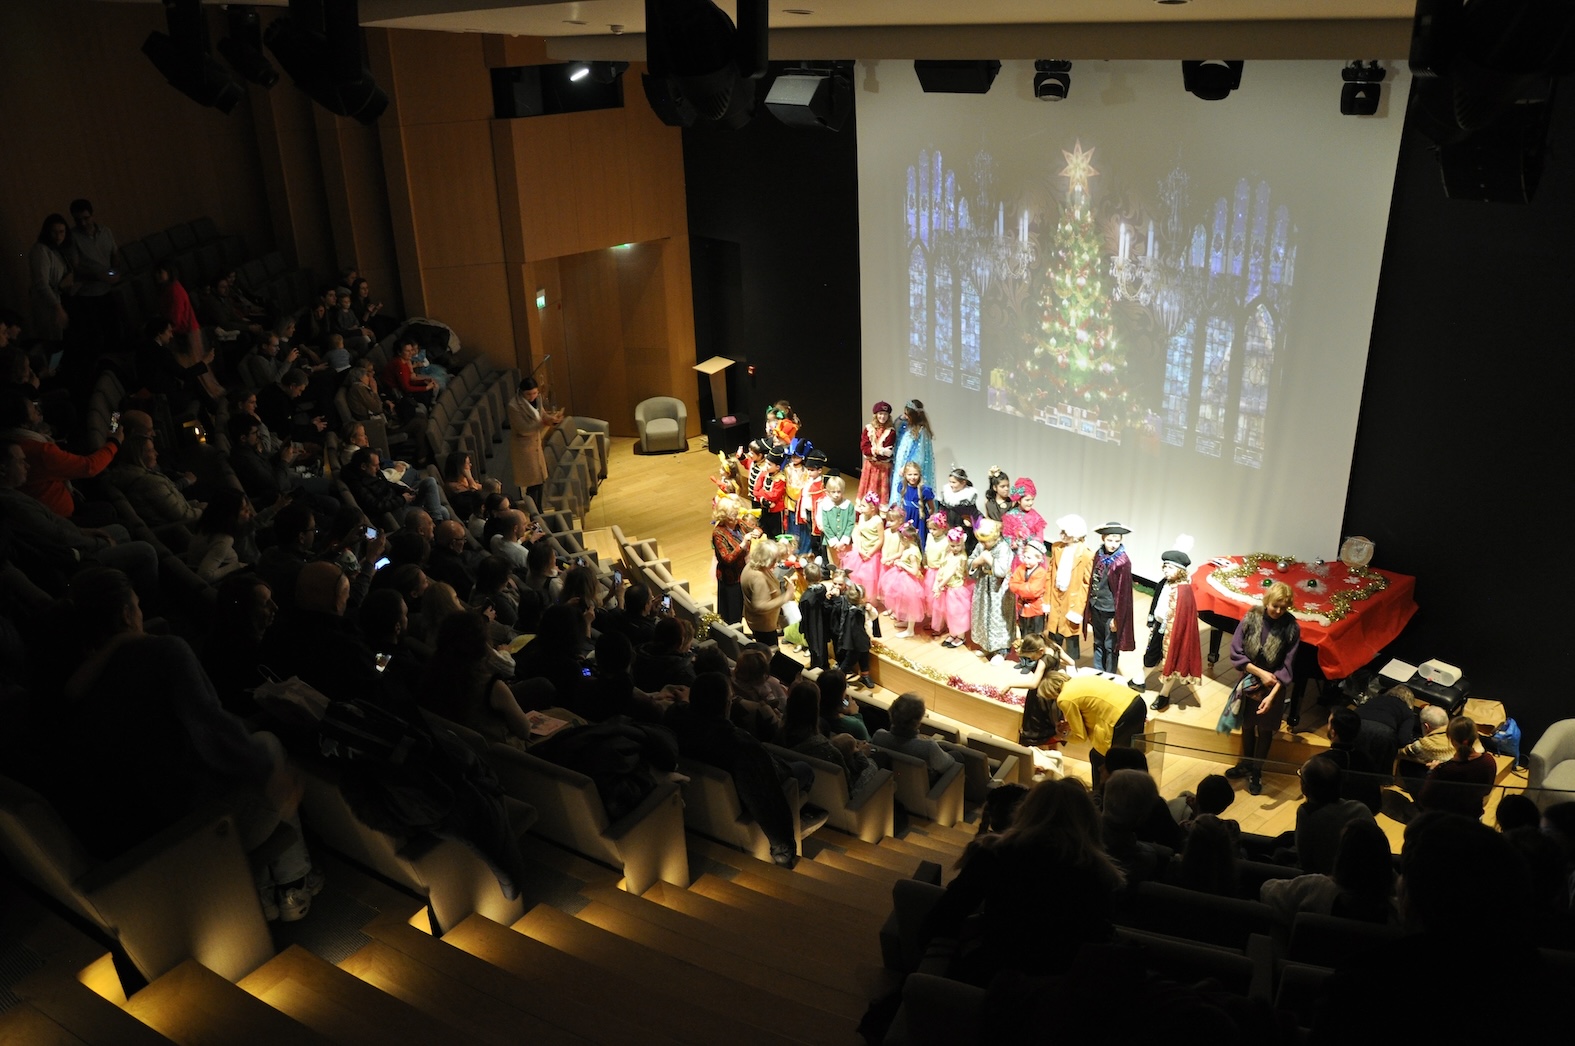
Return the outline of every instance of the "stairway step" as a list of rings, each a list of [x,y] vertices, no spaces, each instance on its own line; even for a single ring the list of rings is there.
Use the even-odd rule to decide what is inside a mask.
[[[533,835],[527,835],[521,842],[521,851],[527,862],[538,863],[590,885],[617,884],[622,878],[622,872],[596,863]]]
[[[787,901],[803,909],[822,912],[840,922],[847,930],[855,932],[877,932],[887,913],[860,906],[857,901],[850,901],[839,888],[804,875],[786,874],[788,878],[751,871],[740,871],[731,881],[737,885]]]
[[[280,1043],[326,1045],[333,1041],[308,1028],[192,960],[187,960],[129,998],[125,1010],[173,1041],[189,1046],[223,1043],[227,1046],[273,1046]]]
[[[415,1046],[450,1044],[461,1046],[468,1039],[443,1023],[296,945],[288,948],[239,981],[238,986],[269,1005],[337,1043],[370,1046],[405,1043]]]
[[[898,841],[889,837],[878,844],[871,844],[846,833],[824,832],[817,835],[816,842],[822,843],[847,855],[877,866],[900,872],[909,878],[916,870],[919,861],[903,851],[887,845]]]
[[[91,1046],[83,1040],[58,1024],[38,1010],[23,1002],[14,1006],[0,1014],[0,1046]]]
[[[648,990],[645,986],[498,923],[473,915],[443,936],[443,940],[528,982],[527,991],[559,995],[610,1014],[626,1015],[668,1039],[705,1046],[730,1046],[753,1039],[753,1030],[703,1007],[693,1006],[673,992]]]
[[[822,904],[817,899],[806,904],[801,894],[794,899],[783,898],[735,880],[726,880],[710,875],[704,875],[690,886],[691,891],[746,911],[769,913],[772,918],[788,918],[808,932],[830,940],[838,940],[857,960],[879,963],[878,930],[874,935],[851,934],[841,914],[853,910],[834,904]]]
[[[654,1029],[618,1016],[619,1011],[586,1002],[573,992],[542,992],[539,985],[467,951],[398,921],[379,919],[364,928],[377,945],[394,950],[434,972],[436,979],[419,976],[419,972],[400,967],[397,982],[393,972],[378,962],[379,953],[357,954],[343,964],[347,970],[464,1030],[473,1022],[510,1029],[505,1036],[506,1043],[536,1036],[526,1034],[541,1026],[540,1041],[569,1043],[583,1041],[610,1044],[674,1046],[675,1041]],[[519,935],[493,923],[512,943]],[[463,1010],[462,1019],[448,1019],[450,1010]]]
[[[929,822],[922,821],[912,824],[908,836],[922,835],[940,842],[960,848],[964,847],[977,838],[977,827],[967,822],[961,822],[952,826],[944,826]]]
[[[843,946],[834,926],[823,930],[801,918],[798,910],[789,905],[711,877],[710,881],[741,895],[740,904],[707,895],[693,888],[686,890],[661,883],[643,896],[668,908],[760,941],[769,942],[789,951],[804,966],[840,983],[853,984],[868,998],[880,968],[877,962],[860,962]]]
[[[576,918],[660,953],[797,1005],[806,1006],[832,1017],[843,1017],[852,1027],[863,1014],[867,1002],[839,988],[818,983],[799,975],[791,961],[782,966],[768,965],[757,956],[761,949],[731,950],[664,926],[612,905],[593,901],[576,914]],[[646,907],[671,915],[675,914],[650,901]],[[770,1004],[762,999],[760,1003],[770,1010]]]
[[[853,1035],[852,1027],[798,1005],[785,1003],[766,1013],[759,1007],[759,991],[721,975],[717,975],[567,915],[544,904],[529,912],[514,924],[513,929],[654,992],[663,992],[688,1001],[690,1016],[702,1007],[734,1025],[740,1041],[758,1043],[823,1042]]]
[[[810,863],[835,869],[864,878],[880,885],[884,888],[888,896],[891,884],[899,880],[912,878],[913,876],[881,866],[871,864],[859,858],[828,848],[818,853]],[[919,862],[914,862],[916,868]]]
[[[890,892],[889,882],[884,882],[848,869],[835,867],[832,862],[822,862],[815,860],[801,860],[795,870],[797,878],[814,880],[835,889],[839,901],[864,909],[878,908],[884,904],[889,904]]]
[[[696,941],[713,951],[747,958],[771,969],[800,978],[822,990],[842,991],[848,986],[850,969],[827,970],[819,961],[809,961],[801,950],[781,941],[769,932],[751,931],[752,927],[739,925],[741,913],[703,898],[697,900],[715,906],[709,914],[697,915],[662,903],[663,891],[637,897],[620,890],[600,888],[585,893],[592,900]],[[673,893],[689,896],[689,891],[669,886]],[[860,1014],[864,1004],[860,1001]]]
[[[929,860],[941,865],[943,871],[951,868],[959,855],[906,840],[893,838],[886,841],[892,852],[920,860]]]

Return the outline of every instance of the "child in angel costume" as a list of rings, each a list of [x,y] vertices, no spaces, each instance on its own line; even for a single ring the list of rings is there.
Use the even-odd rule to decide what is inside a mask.
[[[861,499],[868,493],[875,493],[879,499],[885,499],[892,487],[892,462],[895,451],[895,430],[892,424],[890,403],[879,401],[872,406],[872,420],[863,427],[860,437],[860,445],[863,463],[857,497]]]
[[[851,579],[869,593],[879,583],[885,526],[879,496],[872,492],[862,496],[858,503],[858,522],[854,525],[851,545],[844,557],[842,566],[849,571]]]
[[[948,648],[962,647],[972,622],[972,611],[975,582],[969,576],[967,546],[968,531],[961,527],[955,527],[946,533],[946,547],[937,564],[931,583],[931,628],[938,633],[944,632],[946,636],[941,645]]]
[[[1198,685],[1202,675],[1202,658],[1197,606],[1189,577],[1190,559],[1185,549],[1173,549],[1162,553],[1162,580],[1155,592],[1148,616],[1150,638],[1144,660],[1145,669],[1159,665],[1161,688],[1149,707],[1160,712],[1169,706],[1171,693],[1177,684]],[[1178,545],[1190,546],[1190,539],[1178,540]]]
[[[924,583],[928,601],[927,614],[931,623],[932,631],[939,631],[941,619],[934,607],[935,576],[941,561],[947,551],[949,544],[947,537],[949,528],[944,512],[937,511],[930,516],[927,522],[928,533],[924,543]]]

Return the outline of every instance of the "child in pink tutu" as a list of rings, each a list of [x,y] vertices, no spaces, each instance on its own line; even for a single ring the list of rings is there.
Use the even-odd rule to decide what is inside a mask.
[[[927,599],[926,615],[929,620],[932,631],[939,631],[941,617],[934,604],[933,594],[936,571],[949,545],[947,535],[948,527],[946,513],[937,511],[928,519],[928,534],[924,547],[924,589]]]
[[[880,513],[880,497],[873,493],[868,493],[861,498],[858,504],[858,520],[853,529],[852,541],[843,558],[842,565],[848,570],[851,580],[861,586],[866,593],[873,591],[872,586],[878,584],[880,573],[880,557],[884,533],[884,521]]]
[[[885,527],[879,560],[879,573],[874,579],[874,585],[866,586],[868,592],[874,593],[875,601],[888,613],[891,608],[885,604],[884,593],[884,577],[894,566],[901,549],[901,529],[906,521],[905,508],[899,503],[891,503],[884,508]]]
[[[935,571],[931,589],[932,595],[931,627],[936,633],[945,632],[947,637],[941,645],[948,648],[955,648],[964,645],[964,636],[971,628],[974,581],[968,576],[968,562],[966,549],[967,531],[961,527],[954,527],[947,533],[947,547]]]
[[[884,574],[882,580],[882,599],[899,628],[895,634],[895,638],[910,638],[914,636],[916,627],[925,617],[928,601],[923,579],[923,563],[917,528],[905,521],[898,530],[898,552],[891,566]]]

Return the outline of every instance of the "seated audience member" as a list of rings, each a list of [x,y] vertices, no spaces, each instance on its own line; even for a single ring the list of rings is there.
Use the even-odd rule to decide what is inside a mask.
[[[1240,868],[1238,832],[1228,823],[1212,814],[1202,814],[1190,822],[1191,828],[1187,833],[1176,873],[1176,884],[1200,892],[1229,897],[1237,897],[1240,880]]]
[[[588,721],[601,722],[615,716],[627,716],[639,722],[660,723],[667,708],[679,694],[687,697],[687,688],[670,688],[652,695],[637,687],[630,672],[633,650],[627,638],[618,632],[605,632],[597,639],[595,647],[595,665],[591,676],[582,679],[574,694],[570,708]]]
[[[1170,814],[1169,804],[1160,798],[1134,828],[1136,837],[1141,842],[1158,844],[1178,853],[1185,842],[1185,833]],[[1096,804],[1102,804],[1104,786],[1114,772],[1124,769],[1135,770],[1149,775],[1147,756],[1142,752],[1130,747],[1114,745],[1109,749],[1094,790]]]
[[[457,450],[449,453],[444,460],[443,471],[443,482],[448,501],[459,519],[467,520],[480,509],[483,498],[481,483],[475,478],[469,453],[462,450]]]
[[[1122,867],[1129,885],[1140,881],[1165,879],[1174,852],[1170,847],[1141,840],[1137,829],[1149,820],[1160,801],[1156,784],[1145,770],[1121,769],[1111,773],[1106,783],[1101,819],[1104,843],[1108,854]]]
[[[786,705],[787,689],[770,674],[770,659],[764,648],[754,647],[742,650],[732,670],[731,683],[734,700],[747,700],[768,706],[780,712]]]
[[[1451,758],[1432,764],[1417,800],[1417,805],[1425,811],[1453,812],[1472,819],[1480,819],[1484,811],[1486,799],[1497,777],[1497,763],[1492,755],[1481,750],[1475,723],[1465,715],[1452,720],[1447,729],[1447,736],[1454,750]]]
[[[637,581],[629,584],[623,592],[621,607],[606,614],[608,628],[621,632],[628,638],[632,646],[636,647],[652,641],[659,616],[652,613],[656,602],[645,584]]]
[[[280,336],[276,332],[270,331],[259,336],[254,351],[244,356],[239,363],[238,370],[243,388],[254,391],[278,384],[293,366],[300,355],[299,348],[282,349]]]
[[[412,506],[407,512],[401,524],[401,529],[409,531],[421,537],[426,544],[428,552],[435,541],[436,533],[436,521],[430,513],[424,508]],[[426,478],[425,482],[431,482],[430,478]]]
[[[1455,749],[1448,735],[1449,716],[1445,710],[1435,705],[1425,705],[1418,713],[1422,735],[1400,750],[1400,775],[1409,792],[1417,793],[1431,764],[1453,758]],[[1473,754],[1482,751],[1479,740],[1473,750]]]
[[[265,457],[262,450],[257,419],[245,414],[238,414],[230,423],[231,465],[242,488],[255,504],[272,505],[286,495],[306,500],[329,518],[338,510],[338,499],[319,491],[326,489],[327,479],[316,477],[317,483],[310,483],[287,467],[279,460]]]
[[[330,464],[334,471],[341,472],[348,468],[353,455],[360,449],[371,447],[364,422],[352,420],[344,423],[340,430],[340,436],[336,450],[330,457]]]
[[[430,542],[415,529],[407,525],[399,530],[388,535],[387,554],[391,564],[397,566],[411,563],[424,571],[432,549]],[[412,509],[406,520],[408,525],[417,510]]]
[[[1499,830],[1506,833],[1522,828],[1538,829],[1541,819],[1541,814],[1535,802],[1528,796],[1522,793],[1513,793],[1502,796],[1495,810],[1495,821]]]
[[[200,660],[221,702],[229,712],[244,718],[256,715],[260,710],[250,692],[265,681],[261,671],[263,638],[276,619],[278,608],[268,584],[254,574],[231,574],[218,584],[210,630],[202,645]]]
[[[140,603],[125,574],[112,568],[89,568],[73,578],[58,634],[77,643],[76,655],[65,662],[66,678],[61,699],[43,712],[49,728],[43,742],[53,746],[53,786],[46,789],[56,809],[92,853],[101,858],[114,857],[193,812],[201,804],[240,790],[234,811],[241,844],[247,851],[257,849],[283,820],[297,827],[296,841],[256,871],[265,914],[288,921],[304,916],[320,880],[309,886],[310,860],[294,814],[301,788],[273,735],[249,735],[241,721],[223,709],[195,654],[182,638],[146,635]]]
[[[177,525],[189,527],[197,524],[204,506],[187,499],[176,484],[158,470],[158,455],[152,439],[134,437],[123,453],[118,456],[107,477],[123,492],[132,509],[150,527],[157,528]]]
[[[390,564],[377,571],[372,582],[371,590],[391,589],[397,592],[404,598],[409,614],[408,631],[419,636],[425,636],[425,628],[421,616],[425,596],[432,583],[418,564],[406,562],[398,565]]]
[[[504,677],[495,670],[486,618],[476,611],[465,611],[444,619],[418,695],[424,706],[440,715],[480,733],[489,740],[524,749],[541,714],[523,709]]]
[[[1034,975],[1067,970],[1083,944],[1107,941],[1112,935],[1111,913],[1126,875],[1101,844],[1099,816],[1086,787],[1076,778],[1039,782],[1024,796],[1006,831],[981,838],[924,922],[923,938],[960,941],[947,970],[948,977],[983,986],[1004,970]],[[1058,899],[1057,903],[1040,903],[1045,896]]]
[[[1408,825],[1402,855],[1402,922],[1406,936],[1355,950],[1321,989],[1325,998],[1352,1000],[1347,1006],[1323,1005],[1308,1040],[1314,1044],[1400,1041],[1417,1030],[1415,1007],[1360,1004],[1375,986],[1421,956],[1458,957],[1465,939],[1484,942],[1470,898],[1492,897],[1494,909],[1491,957],[1480,947],[1478,960],[1470,964],[1472,999],[1514,999],[1515,1020],[1524,1028],[1558,1029],[1568,1021],[1568,975],[1539,950],[1535,892],[1526,864],[1509,839],[1475,820],[1423,814]],[[1465,1000],[1448,1008],[1448,1035],[1459,1042],[1485,1041],[1503,1032],[1503,1012]]]
[[[153,601],[158,590],[158,552],[145,541],[130,540],[129,533],[118,524],[103,528],[82,528],[20,490],[28,479],[28,461],[21,444],[8,436],[0,436],[0,515],[10,527],[12,537],[29,557],[36,556],[61,576],[73,573],[79,560],[90,560],[99,565],[125,571],[139,595]]]
[[[472,607],[483,611],[492,610],[494,621],[517,632],[533,634],[545,605],[536,593],[521,593],[514,578],[512,564],[502,556],[493,555],[484,558],[477,564],[475,582],[469,602]]]
[[[552,556],[551,547],[545,542],[535,542],[536,535],[526,514],[516,510],[505,510],[492,515],[485,523],[481,543],[493,554],[506,558],[522,578],[528,576],[531,550],[538,548],[544,550],[537,555],[544,555],[550,560]],[[556,572],[555,561],[552,568]]]
[[[433,519],[448,519],[447,510],[442,506],[434,479],[422,476],[413,487],[389,481],[382,473],[379,455],[372,449],[360,449],[352,457],[350,465],[342,477],[358,505],[371,517],[387,512],[402,525],[408,511],[415,508],[423,509]]]
[[[1324,754],[1311,758],[1303,765],[1300,776],[1304,800],[1297,810],[1294,836],[1298,864],[1306,872],[1329,873],[1333,868],[1335,854],[1341,834],[1348,822],[1355,820],[1372,820],[1372,813],[1359,801],[1340,798],[1342,768],[1335,760]]]
[[[296,675],[332,700],[347,700],[368,695],[377,689],[378,681],[374,656],[345,616],[350,596],[350,582],[341,569],[333,563],[318,561],[304,565],[296,578],[294,590],[295,611],[281,616],[263,639],[263,662],[281,678]]]
[[[314,558],[317,533],[316,515],[308,504],[291,500],[280,507],[274,518],[273,531],[275,543],[261,553],[256,565],[257,571],[272,588],[277,602],[287,615],[294,611],[296,579],[301,569]]]
[[[304,462],[303,449],[289,440],[286,432],[283,437],[271,429],[257,410],[257,394],[252,391],[242,391],[233,398],[229,424],[232,431],[237,419],[243,415],[256,419],[258,428],[258,450],[265,458],[276,459],[280,465],[291,466],[299,459]]]
[[[446,582],[452,586],[461,599],[469,602],[475,582],[475,571],[470,553],[466,550],[466,529],[458,520],[450,519],[435,526],[433,545],[425,569],[433,580]]]
[[[381,422],[392,441],[397,433],[404,437],[409,445],[413,445],[416,459],[425,460],[430,456],[430,448],[426,446],[425,421],[412,410],[401,414],[393,401],[379,390],[372,361],[364,358],[353,363],[345,375],[343,387],[351,420]],[[375,448],[384,451],[390,448]]]
[[[305,371],[296,368],[288,371],[279,381],[258,390],[256,394],[258,415],[271,431],[281,438],[314,445],[326,429],[326,420],[322,414],[307,418],[299,414],[299,403],[308,386],[309,378]]]
[[[181,557],[201,579],[212,584],[255,563],[259,557],[252,535],[257,516],[249,499],[244,493],[231,487],[217,487],[195,522],[192,539]]]
[[[452,586],[440,581],[432,581],[427,586],[421,598],[420,623],[421,629],[420,640],[428,647],[435,645],[439,629],[446,619],[455,614],[468,612],[469,608],[458,597]],[[507,654],[498,654],[500,669],[504,669],[507,676],[513,678],[513,658]]]
[[[925,702],[917,694],[905,693],[895,699],[890,708],[891,727],[875,731],[872,741],[876,746],[901,752],[925,762],[931,784],[955,764],[956,759],[936,741],[920,735],[919,729],[926,712]]]
[[[1362,722],[1358,714],[1350,708],[1337,708],[1331,713],[1328,728],[1331,745],[1325,754],[1342,766],[1341,797],[1361,801],[1375,817],[1381,808],[1382,785],[1381,772],[1356,745]]]
[[[823,728],[828,734],[845,733],[861,741],[870,741],[871,734],[860,705],[847,693],[847,680],[840,668],[828,667],[820,672],[815,682],[820,694],[820,713],[823,723]]]
[[[384,372],[384,379],[390,389],[400,398],[430,407],[437,392],[437,382],[430,378],[416,375],[413,363],[418,348],[412,338],[404,337],[399,340]]]
[[[811,681],[801,679],[790,688],[781,731],[781,745],[801,754],[825,761],[842,768],[850,795],[858,793],[874,778],[879,768],[871,757],[873,746],[867,741],[860,741],[845,733],[828,736],[822,732],[819,689]]]
[[[484,494],[480,510],[467,521],[467,528],[475,539],[490,551],[491,536],[487,529],[494,519],[503,513],[507,513],[513,510],[511,500],[498,490]]]
[[[1228,778],[1221,774],[1210,774],[1199,783],[1196,793],[1185,791],[1167,804],[1172,817],[1184,829],[1188,828],[1193,820],[1206,813],[1218,817],[1233,804],[1235,792]],[[1232,825],[1239,827],[1235,821],[1221,818]]]
[[[1398,922],[1395,892],[1395,875],[1389,843],[1381,828],[1371,819],[1356,819],[1347,823],[1341,831],[1330,873],[1312,873],[1289,879],[1269,879],[1260,886],[1259,899],[1271,908],[1276,922],[1288,929],[1300,912],[1359,919],[1368,922],[1389,923]]]
[[[727,678],[718,674],[699,675],[690,689],[689,700],[672,705],[663,722],[676,735],[681,756],[719,768],[731,776],[742,806],[758,824],[769,841],[773,863],[790,868],[797,863],[796,815],[783,790],[784,783],[793,776],[772,757],[757,739],[733,725],[729,718],[730,689]],[[800,795],[808,795],[808,780],[800,776]]]
[[[123,436],[120,432],[111,433],[102,447],[88,455],[78,455],[65,450],[56,444],[44,421],[35,398],[13,390],[0,391],[0,435],[19,446],[28,461],[28,476],[20,491],[36,499],[61,517],[69,519],[76,515],[78,498],[70,482],[99,476],[117,457]],[[101,512],[81,521],[87,525],[100,525],[110,519],[108,514]]]
[[[516,654],[516,676],[520,679],[542,677],[552,683],[554,690],[566,700],[576,692],[585,668],[580,651],[588,646],[587,615],[576,608],[560,604],[546,608],[541,617],[534,638]]]
[[[635,685],[646,691],[658,690],[670,684],[688,686],[695,678],[690,647],[692,635],[686,638],[684,630],[677,619],[666,617],[657,621],[653,640],[636,649],[632,672]]]

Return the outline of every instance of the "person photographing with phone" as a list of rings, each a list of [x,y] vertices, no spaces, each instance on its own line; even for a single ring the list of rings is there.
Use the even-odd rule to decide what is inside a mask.
[[[517,394],[509,406],[511,438],[511,458],[515,482],[523,494],[530,497],[539,511],[547,473],[543,447],[544,438],[565,419],[561,410],[546,410],[541,402],[541,393],[535,377],[527,375],[519,384]]]

